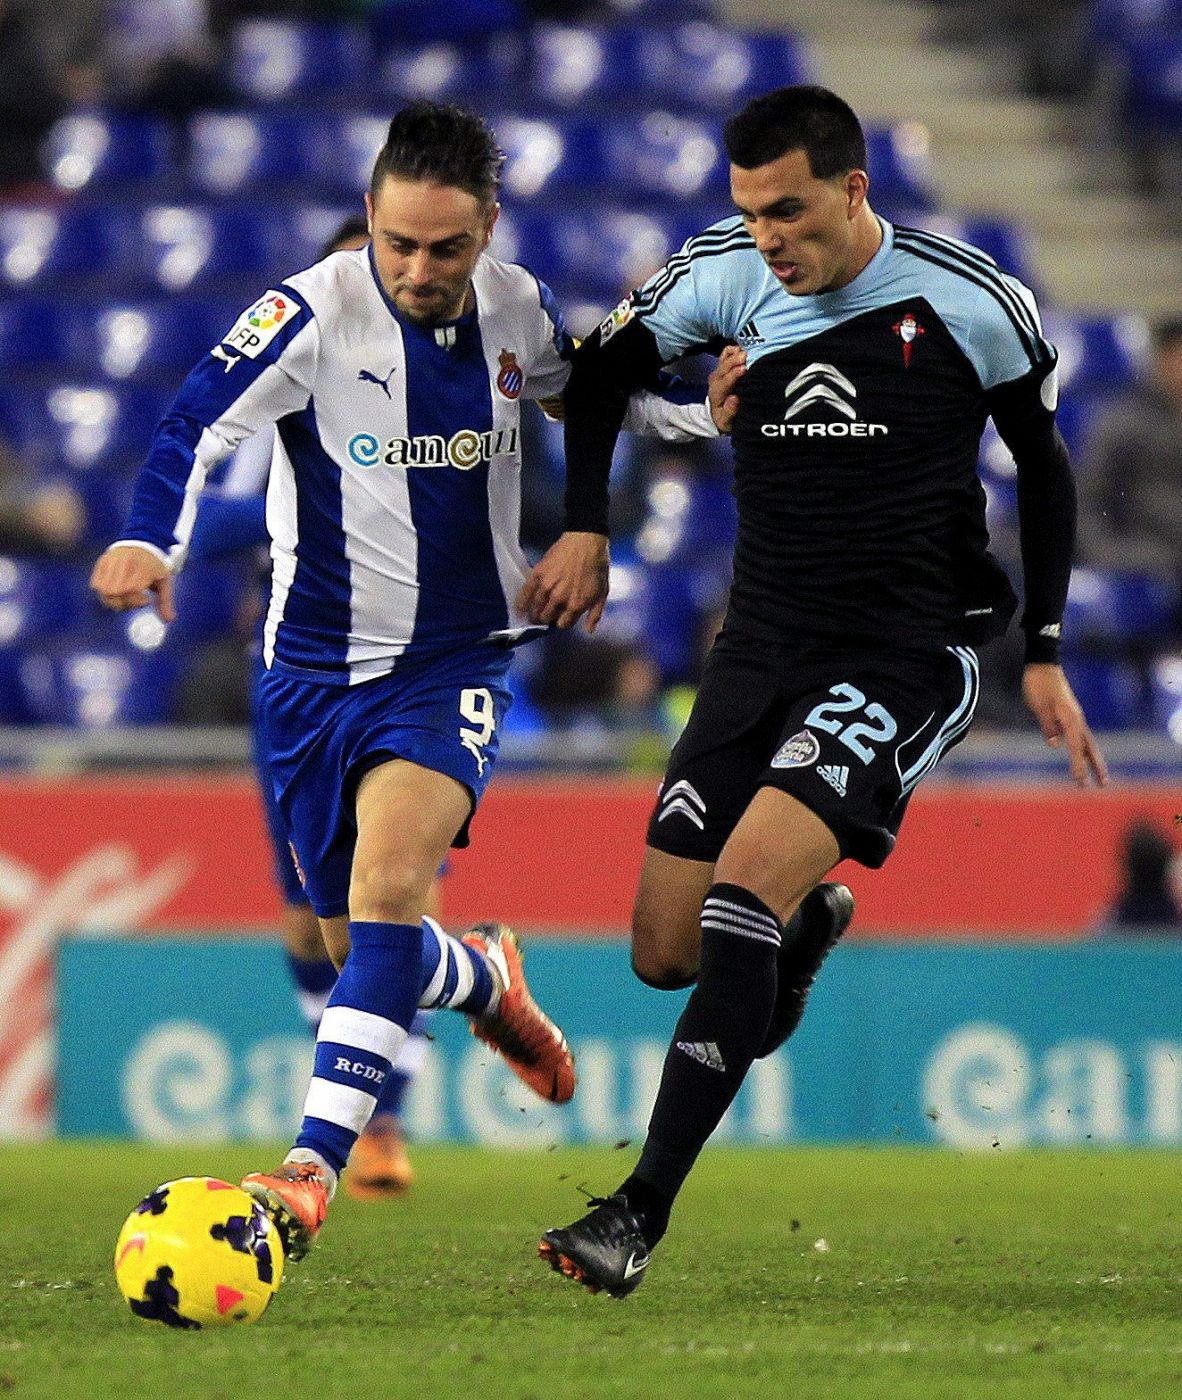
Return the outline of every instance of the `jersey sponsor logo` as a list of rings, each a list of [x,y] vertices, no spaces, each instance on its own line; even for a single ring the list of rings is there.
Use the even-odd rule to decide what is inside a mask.
[[[606,344],[614,335],[631,321],[636,313],[631,298],[626,298],[617,305],[609,315],[600,324],[599,329],[601,346]]]
[[[907,312],[902,317],[892,328],[893,332],[900,337],[902,344],[902,356],[905,370],[910,367],[913,345],[917,338],[925,334],[925,329],[918,321],[913,313]]]
[[[759,329],[755,320],[751,319],[740,329],[736,337],[738,345],[745,349],[753,348],[765,343],[765,338]]]
[[[687,780],[681,779],[660,796],[661,809],[657,819],[658,823],[678,813],[685,817],[699,829],[704,831],[704,817],[706,813],[706,804],[699,794]]]
[[[382,464],[395,467],[452,467],[462,470],[470,470],[499,456],[514,455],[518,449],[518,429],[514,427],[480,432],[462,428],[448,439],[436,434],[390,439],[384,445],[371,433],[356,433],[349,440],[345,449],[351,461],[367,470]]]
[[[388,399],[392,400],[392,394],[389,386],[389,382],[397,370],[397,365],[393,365],[385,377],[381,378],[374,373],[366,369],[361,369],[358,374],[358,381],[371,383],[381,388]]]
[[[803,729],[785,741],[772,759],[770,766],[777,769],[785,769],[808,766],[815,763],[820,754],[820,745],[816,736],[809,730]]]
[[[789,400],[783,422],[761,424],[761,433],[766,437],[871,437],[888,434],[887,425],[859,421],[856,405],[857,390],[851,381],[834,366],[828,363],[814,362],[801,371],[785,388],[785,398]],[[804,412],[821,410],[842,415],[837,421],[790,422]]]
[[[497,389],[506,399],[515,400],[519,397],[524,386],[524,373],[517,362],[516,353],[502,348],[498,358],[500,369],[496,382]]]
[[[223,344],[251,359],[256,358],[300,309],[293,299],[275,291],[269,291],[264,298],[244,313],[222,340]]]
[[[841,798],[846,796],[849,777],[849,769],[847,765],[818,765],[817,774],[836,791]]]

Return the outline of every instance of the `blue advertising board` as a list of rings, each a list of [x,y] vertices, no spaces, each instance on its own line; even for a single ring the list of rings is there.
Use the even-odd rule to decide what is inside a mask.
[[[1182,946],[1097,943],[1073,947],[857,944],[837,948],[820,978],[802,1028],[786,1049],[755,1066],[718,1134],[737,1143],[888,1140],[989,1148],[1047,1144],[1182,1144]],[[280,949],[267,943],[224,939],[68,941],[60,955],[58,1132],[67,1135],[127,1136],[151,1140],[282,1138],[297,1124],[311,1061],[311,1041],[296,1011]],[[535,1100],[452,1012],[435,1014],[428,1056],[408,1103],[408,1128],[416,1138],[527,1146],[642,1137],[670,1035],[686,995],[654,992],[631,976],[626,943],[529,940],[527,965],[537,998],[565,1029],[578,1059],[579,1086],[572,1104],[556,1108]]]

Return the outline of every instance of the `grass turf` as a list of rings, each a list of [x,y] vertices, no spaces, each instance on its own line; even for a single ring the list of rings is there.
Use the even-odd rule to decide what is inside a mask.
[[[157,1182],[194,1171],[233,1177],[272,1157],[252,1149],[73,1143],[0,1148],[0,1393],[65,1400],[147,1396],[167,1400],[272,1400],[279,1395],[327,1400],[566,1397],[875,1397],[1156,1397],[1182,1391],[1182,1221],[1178,1209],[1178,1156],[1151,1152],[1023,1153],[973,1156],[905,1149],[708,1150],[687,1188],[643,1287],[626,1301],[593,1295],[550,1272],[533,1254],[539,1231],[582,1213],[577,1186],[609,1190],[630,1166],[632,1153],[566,1149],[542,1154],[425,1147],[414,1154],[420,1180],[410,1198],[372,1206],[338,1198],[320,1244],[288,1277],[267,1315],[257,1326],[180,1333],[133,1318],[114,1286],[110,1258],[119,1223],[136,1200]]]

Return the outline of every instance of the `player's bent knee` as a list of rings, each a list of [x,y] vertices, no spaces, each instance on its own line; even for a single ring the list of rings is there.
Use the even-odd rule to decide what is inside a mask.
[[[634,954],[632,961],[632,969],[637,978],[646,985],[658,990],[681,990],[693,985],[697,977],[696,969],[691,971],[673,964],[663,963],[650,963],[639,960]]]
[[[350,884],[349,909],[351,919],[397,923],[418,922],[422,917],[433,872],[420,870],[410,866],[381,865],[354,868]]]

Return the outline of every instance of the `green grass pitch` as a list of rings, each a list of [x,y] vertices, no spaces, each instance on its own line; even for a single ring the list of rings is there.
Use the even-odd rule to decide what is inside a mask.
[[[1158,1397],[1182,1393],[1182,1157],[1165,1153],[1099,1152],[968,1155],[901,1149],[708,1150],[690,1182],[643,1287],[623,1302],[593,1295],[553,1274],[533,1256],[538,1233],[581,1213],[579,1188],[610,1190],[634,1154],[598,1149],[509,1154],[437,1146],[416,1151],[419,1184],[405,1200],[368,1206],[339,1198],[317,1249],[289,1275],[268,1314],[256,1326],[182,1334],[133,1318],[116,1290],[111,1269],[113,1242],[124,1215],[145,1191],[164,1179],[193,1172],[233,1177],[272,1160],[270,1151],[198,1146],[167,1148],[75,1143],[0,1148],[0,1396],[89,1400],[134,1396],[165,1400],[450,1400],[760,1397],[948,1397]]]

